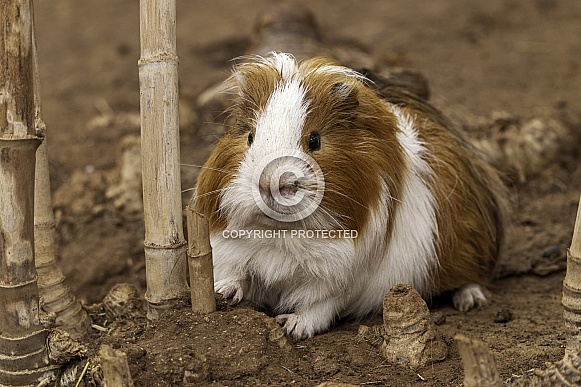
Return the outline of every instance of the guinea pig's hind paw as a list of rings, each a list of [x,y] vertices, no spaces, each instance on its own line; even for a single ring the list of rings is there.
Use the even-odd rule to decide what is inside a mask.
[[[296,341],[306,339],[312,337],[314,334],[314,329],[305,322],[303,318],[299,315],[295,314],[282,314],[275,317],[276,322],[280,325],[287,335],[291,337]]]
[[[487,304],[487,300],[479,284],[468,284],[459,289],[454,293],[453,298],[453,304],[456,309],[463,312],[466,312],[474,308],[483,306]]]
[[[242,282],[235,280],[226,279],[224,280],[220,280],[215,282],[214,287],[215,292],[222,294],[224,298],[230,300],[228,304],[235,305],[241,302],[244,296],[244,286]]]

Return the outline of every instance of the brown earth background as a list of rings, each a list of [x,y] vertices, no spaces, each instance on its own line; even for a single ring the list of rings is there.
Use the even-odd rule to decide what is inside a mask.
[[[467,313],[456,312],[446,301],[433,306],[439,329],[451,349],[448,358],[415,371],[387,363],[370,343],[355,341],[359,322],[341,321],[329,332],[295,344],[288,351],[267,340],[270,319],[246,305],[233,308],[220,303],[219,312],[205,317],[192,314],[187,307],[172,311],[153,324],[142,318],[117,322],[106,321],[98,306],[91,309],[96,322],[108,331],[93,330],[87,342],[92,351],[103,342],[126,351],[136,386],[185,385],[184,374],[197,366],[196,354],[205,354],[210,377],[203,384],[221,386],[268,385],[312,386],[328,380],[358,385],[419,386],[462,386],[463,375],[459,356],[452,339],[457,332],[486,341],[494,353],[503,380],[562,357],[565,340],[560,302],[566,250],[569,246],[581,187],[577,137],[581,107],[581,3],[577,0],[491,0],[487,1],[421,0],[318,0],[300,1],[314,11],[325,38],[348,41],[366,49],[377,64],[404,66],[419,70],[430,83],[432,103],[468,131],[499,112],[514,117],[551,116],[567,121],[572,133],[570,147],[524,183],[512,185],[512,217],[499,278],[490,286],[490,305]],[[56,209],[58,258],[74,292],[87,305],[99,303],[114,284],[129,281],[145,292],[145,270],[142,247],[143,229],[139,215],[127,216],[113,206],[104,193],[113,180],[123,137],[138,134],[139,90],[137,62],[139,58],[139,5],[137,0],[36,0],[34,5],[45,124],[48,129],[50,168]],[[248,44],[257,12],[270,3],[262,0],[177,1],[177,42],[182,119],[182,189],[193,188],[198,168],[187,165],[202,165],[216,137],[198,129],[201,124],[194,109],[195,97],[208,86],[224,78],[229,68],[228,60],[242,53]],[[379,320],[363,322],[371,326]],[[87,375],[85,385],[93,383]]]

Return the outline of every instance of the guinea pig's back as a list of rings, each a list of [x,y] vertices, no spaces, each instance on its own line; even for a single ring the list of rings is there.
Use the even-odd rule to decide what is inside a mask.
[[[437,226],[436,249],[439,263],[434,274],[435,294],[453,290],[471,283],[486,284],[494,273],[503,239],[505,214],[507,208],[505,187],[497,172],[487,163],[484,156],[434,108],[423,100],[400,88],[394,87],[382,90],[382,97],[393,106],[398,106],[399,112],[413,118],[419,139],[423,142],[428,150],[426,160],[433,172],[433,177],[429,183],[435,201]]]

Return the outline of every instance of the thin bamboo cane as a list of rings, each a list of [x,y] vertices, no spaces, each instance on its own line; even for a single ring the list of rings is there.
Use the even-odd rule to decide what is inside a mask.
[[[33,29],[32,40],[32,50],[34,93],[34,125],[36,134],[45,138],[36,151],[35,186],[34,195],[34,223],[35,263],[38,274],[38,284],[43,310],[56,314],[56,325],[70,334],[74,337],[79,337],[90,327],[91,321],[88,315],[67,286],[65,276],[56,263],[54,241],[55,219],[52,206],[46,136],[46,128],[43,120],[40,93],[40,79],[39,75],[35,36]]]
[[[567,270],[563,285],[562,303],[564,307],[564,314],[563,314],[567,336],[566,354],[570,354],[581,346],[581,339],[580,335],[581,331],[581,200],[578,208],[571,246],[567,252]]]
[[[38,284],[34,261],[34,192],[35,154],[41,139],[35,134],[32,51],[32,0],[0,1],[0,186],[0,273],[0,385],[36,385],[38,381],[54,374],[58,366],[50,364],[46,343],[48,332],[40,320]]]
[[[145,251],[148,311],[148,317],[154,319],[159,316],[160,311],[171,306],[175,300],[187,296],[186,265],[186,242],[183,234],[181,194],[178,113],[178,97],[176,40],[175,21],[176,13],[175,0],[140,0],[140,23],[141,57],[139,63],[139,74],[141,95],[142,159],[145,236],[144,247]]]
[[[203,313],[210,313],[216,310],[214,290],[212,251],[209,234],[209,226],[207,218],[197,212],[192,207],[188,206],[186,208],[188,239],[188,263],[190,278],[190,285],[192,308],[193,311]]]

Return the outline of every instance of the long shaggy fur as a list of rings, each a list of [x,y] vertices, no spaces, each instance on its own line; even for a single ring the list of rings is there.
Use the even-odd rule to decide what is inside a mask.
[[[237,67],[228,82],[237,95],[232,112],[234,120],[230,129],[217,145],[198,178],[196,208],[210,219],[215,261],[216,289],[238,301],[245,298],[273,309],[287,332],[296,338],[308,337],[329,327],[336,317],[348,315],[358,317],[380,311],[382,298],[392,286],[401,283],[410,283],[425,297],[476,284],[485,284],[494,270],[502,240],[505,204],[503,186],[498,176],[459,133],[450,126],[438,111],[416,96],[396,87],[383,88],[381,96],[369,88],[363,75],[323,58],[318,58],[299,63],[287,54],[274,54]],[[289,150],[305,153],[319,165],[324,177],[324,193],[320,205],[309,217],[293,222],[280,222],[265,216],[252,199],[253,170],[267,154],[283,154]],[[358,238],[267,238],[235,239],[225,237],[223,231],[234,230],[355,230]],[[314,200],[317,177],[306,167],[304,178],[295,187],[309,200]],[[320,136],[320,149],[310,150],[308,141],[314,133]]]

